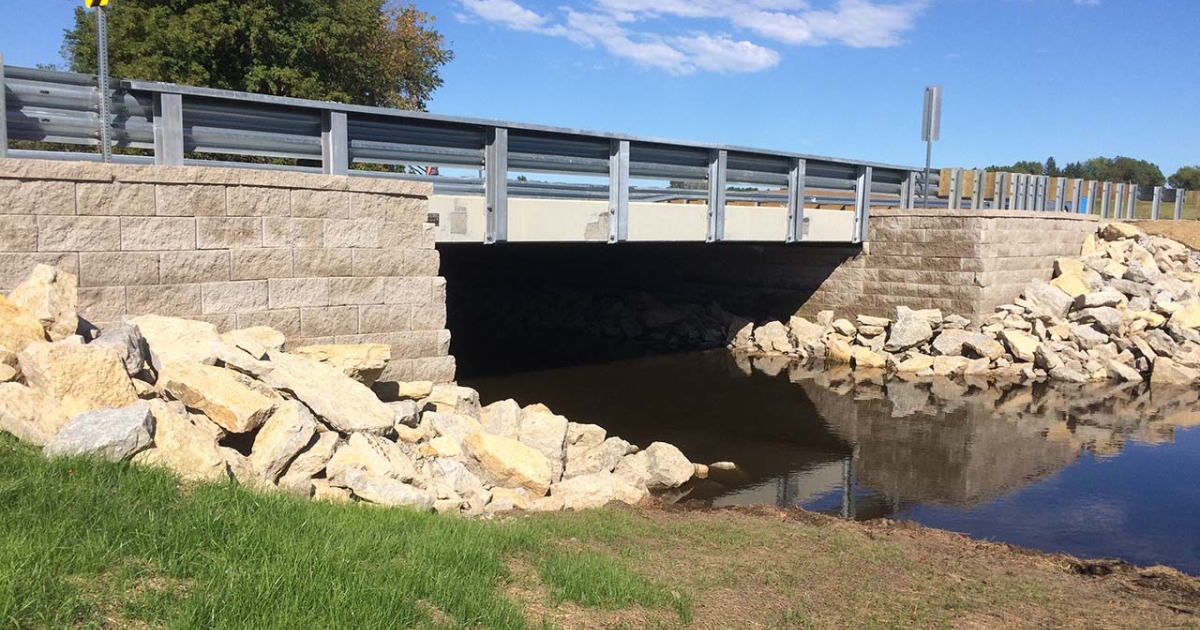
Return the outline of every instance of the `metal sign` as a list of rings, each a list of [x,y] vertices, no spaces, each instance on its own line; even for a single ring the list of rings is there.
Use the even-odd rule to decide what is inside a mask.
[[[922,141],[933,142],[940,140],[940,129],[942,109],[942,86],[935,85],[925,87],[924,107],[922,131]]]
[[[85,0],[85,6],[88,8],[100,8],[105,7],[109,4],[109,0]]]

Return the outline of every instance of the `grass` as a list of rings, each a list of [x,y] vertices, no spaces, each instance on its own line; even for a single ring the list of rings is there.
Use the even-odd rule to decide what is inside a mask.
[[[180,486],[170,473],[88,460],[46,461],[34,450],[0,435],[0,628],[403,628],[448,629],[597,628],[910,628],[967,627],[1196,627],[1194,616],[1181,616],[1166,605],[1197,609],[1199,605],[1140,591],[1136,584],[1082,578],[1064,571],[1062,560],[1025,554],[933,530],[877,529],[803,514],[629,510],[608,510],[515,517],[488,521],[444,517],[408,510],[326,504],[223,485]]]

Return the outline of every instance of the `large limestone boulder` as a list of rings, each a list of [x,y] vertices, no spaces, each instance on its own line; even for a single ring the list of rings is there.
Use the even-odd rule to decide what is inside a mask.
[[[291,349],[291,354],[319,361],[340,371],[347,376],[365,385],[370,386],[377,381],[391,358],[391,347],[383,344],[333,344],[307,346]]]
[[[632,446],[623,439],[616,437],[610,437],[598,444],[590,447],[578,449],[569,447],[563,477],[565,479],[596,473],[613,471],[621,462],[624,456],[630,452]]]
[[[998,342],[987,335],[982,333],[973,333],[964,340],[963,347],[970,350],[976,356],[993,361],[1002,356],[1005,352],[1005,348]]]
[[[286,468],[278,483],[280,488],[307,496],[313,493],[313,479],[324,470],[332,457],[341,439],[336,432],[326,431],[317,435],[315,440],[296,456]]]
[[[227,462],[220,449],[218,442],[222,434],[221,429],[202,415],[187,413],[180,402],[168,403],[161,400],[151,400],[148,404],[155,418],[154,448],[140,454],[133,459],[134,463],[168,468],[185,480],[215,482],[228,480],[231,474]]]
[[[131,377],[141,374],[144,370],[149,357],[148,345],[144,337],[136,326],[126,323],[102,331],[99,337],[92,341],[89,345],[108,349],[116,354],[124,366],[126,371]]]
[[[1169,324],[1183,329],[1194,330],[1200,329],[1200,302],[1187,305],[1173,313],[1168,320]]]
[[[821,342],[825,332],[825,327],[802,317],[790,317],[788,324],[788,328],[792,336],[796,340],[799,347],[804,348],[810,345]]]
[[[671,488],[679,486],[691,479],[695,472],[695,468],[676,446],[656,441],[643,451],[624,457],[615,470],[616,474],[622,477],[635,486],[652,488]]]
[[[963,352],[963,346],[971,337],[973,333],[963,330],[957,329],[943,330],[932,343],[932,350],[934,355],[949,356],[961,356]]]
[[[550,464],[552,481],[560,480],[564,467],[564,463],[568,422],[566,418],[552,413],[542,413],[523,413],[521,417],[518,435],[518,440],[522,443],[533,448],[544,455]]]
[[[494,485],[509,488],[520,487],[524,488],[536,497],[540,497],[545,495],[551,484],[552,471],[551,464],[541,452],[516,440],[479,432],[469,435],[463,442],[464,452],[470,463],[476,466],[482,479]]]
[[[1200,370],[1186,367],[1167,357],[1159,357],[1154,362],[1150,378],[1151,383],[1157,385],[1169,385],[1190,386],[1200,380]]]
[[[447,438],[460,445],[464,439],[470,434],[481,430],[481,425],[479,421],[471,417],[454,413],[445,413],[429,411],[422,414],[422,421],[428,421],[434,432],[440,437]]]
[[[160,371],[168,364],[178,362],[191,362],[211,365],[217,362],[212,350],[213,343],[221,341],[216,328],[210,323],[179,318],[154,315],[145,315],[125,319],[126,323],[136,326],[147,342],[153,367]]]
[[[933,328],[927,320],[914,314],[907,314],[899,319],[892,325],[890,334],[884,347],[886,351],[895,353],[910,349],[931,339],[933,335]]]
[[[124,366],[115,354],[103,348],[63,343],[38,342],[29,344],[18,356],[22,372],[30,385],[58,401],[64,413],[71,417],[86,411],[125,407],[134,404],[139,399]]]
[[[249,458],[249,463],[255,472],[265,480],[273,482],[277,480],[288,465],[311,441],[317,431],[317,423],[311,412],[303,404],[296,401],[284,401],[272,414],[255,437]]]
[[[1005,330],[1000,332],[1000,338],[1009,351],[1017,360],[1025,362],[1033,362],[1035,359],[1035,354],[1040,343],[1038,339],[1027,333],[1015,330]]]
[[[188,362],[170,363],[160,372],[157,387],[188,407],[201,412],[222,428],[233,433],[245,433],[261,427],[276,408],[276,400],[264,395],[243,383],[233,371],[213,366]]]
[[[0,347],[12,352],[21,352],[29,343],[37,341],[46,341],[45,331],[41,323],[32,314],[0,294]]]
[[[790,340],[787,327],[777,321],[773,321],[755,329],[753,335],[755,344],[764,352],[773,353],[791,353],[795,349]]]
[[[237,366],[273,388],[289,392],[306,405],[332,427],[343,434],[359,432],[383,433],[392,430],[396,420],[394,411],[378,399],[368,387],[344,375],[341,371],[317,361],[271,350],[268,361],[247,361]]]
[[[613,502],[618,502],[633,505],[648,497],[648,491],[643,487],[635,486],[619,475],[609,472],[597,472],[571,478],[551,486],[551,495],[562,500],[564,509],[582,510],[602,507]]]
[[[43,452],[48,458],[83,456],[99,457],[112,461],[119,461],[130,457],[151,445],[155,429],[154,418],[147,403],[139,401],[129,406],[116,409],[101,409],[86,411],[72,418],[43,448]]]
[[[1025,300],[1034,306],[1045,310],[1058,319],[1064,318],[1069,311],[1075,298],[1058,287],[1036,278],[1026,286],[1024,294]]]
[[[75,334],[78,327],[77,309],[78,305],[77,292],[78,281],[74,275],[51,266],[39,264],[33,270],[29,276],[10,293],[9,298],[12,302],[30,313],[40,323],[50,341],[58,341]]]
[[[1118,222],[1114,222],[1106,225],[1101,231],[1101,237],[1108,241],[1114,241],[1128,239],[1135,239],[1145,234],[1144,232],[1135,226],[1127,223]]]
[[[57,402],[40,391],[15,383],[2,383],[0,387],[0,429],[13,435],[22,441],[38,446],[43,446],[55,436],[69,420]]]
[[[374,474],[358,469],[350,469],[330,481],[335,485],[349,488],[356,497],[368,502],[386,506],[405,506],[425,510],[433,509],[436,497],[431,494],[392,477]]]
[[[447,384],[437,384],[432,387],[430,393],[422,402],[424,406],[439,412],[460,414],[476,418],[480,418],[481,410],[478,392],[470,388]]]
[[[241,350],[260,360],[265,359],[268,352],[275,351],[282,351],[286,342],[285,336],[279,331],[267,326],[254,326],[252,327],[233,330],[220,335],[221,341],[231,346]]]
[[[390,477],[406,482],[414,479],[417,475],[412,459],[402,450],[398,444],[378,435],[360,432],[352,434],[348,440],[339,447],[325,466],[327,477],[333,480],[342,477],[349,471],[363,471],[370,475]]]
[[[518,439],[521,413],[521,408],[515,400],[507,399],[489,404],[481,409],[481,422],[483,430],[490,434],[514,439]]]

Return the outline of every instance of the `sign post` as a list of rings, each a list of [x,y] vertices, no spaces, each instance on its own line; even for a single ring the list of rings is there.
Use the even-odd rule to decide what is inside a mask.
[[[930,170],[933,142],[940,140],[940,128],[942,105],[942,85],[933,85],[925,87],[923,120],[922,129],[922,140],[926,142],[927,146],[924,176],[924,208],[929,208],[929,188]]]
[[[112,161],[111,144],[111,125],[110,116],[108,40],[106,10],[109,0],[85,0],[85,7],[90,8],[95,8],[97,17],[97,46],[100,134],[100,140],[102,161],[108,163]]]

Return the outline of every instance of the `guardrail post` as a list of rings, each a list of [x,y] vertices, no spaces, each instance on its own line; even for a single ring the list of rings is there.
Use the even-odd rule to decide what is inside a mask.
[[[1124,183],[1119,183],[1116,187],[1113,212],[1113,219],[1121,219],[1125,217],[1127,213],[1126,206],[1126,191],[1127,185]]]
[[[948,209],[955,210],[960,209],[962,189],[962,170],[957,168],[950,170],[950,179],[948,205]]]
[[[1135,183],[1129,185],[1128,192],[1127,215],[1127,219],[1131,220],[1136,218],[1136,206],[1138,198],[1139,186]]]
[[[1067,186],[1066,178],[1058,177],[1055,188],[1055,196],[1054,211],[1063,212],[1066,208],[1066,196]]]
[[[1100,215],[1102,219],[1108,219],[1110,214],[1113,186],[1112,182],[1103,182],[1102,189],[1102,195],[1100,209]]]
[[[917,176],[915,172],[909,172],[901,184],[900,201],[900,210],[913,208],[916,186],[916,178]]]
[[[1154,187],[1151,215],[1152,220],[1159,220],[1162,200],[1162,194],[1163,190],[1161,186]]]
[[[322,169],[325,174],[334,175],[349,175],[349,142],[347,113],[325,110],[322,113]]]
[[[873,172],[873,168],[869,166],[859,166],[855,191],[856,196],[855,213],[855,229],[853,243],[862,243],[867,242]]]
[[[1084,182],[1082,179],[1076,179],[1073,181],[1072,198],[1073,200],[1071,209],[1073,213],[1078,214],[1080,209],[1082,206],[1082,201]]]
[[[1009,191],[1011,183],[1011,178],[1009,173],[998,173],[996,177],[995,187],[993,198],[993,209],[998,209],[1002,210],[1007,208],[1009,196]]]
[[[1183,207],[1185,202],[1186,190],[1182,189],[1176,189],[1176,196],[1174,208],[1174,220],[1182,220],[1183,216]]]
[[[1048,208],[1048,196],[1049,178],[1044,176],[1035,177],[1036,183],[1035,210],[1040,211],[1046,211]]]
[[[985,171],[975,169],[973,179],[972,201],[971,210],[977,210],[981,209],[983,202],[985,196],[983,190],[985,182]]]
[[[788,217],[787,232],[785,236],[785,242],[790,243],[798,242],[803,240],[805,182],[806,178],[806,160],[801,158],[793,159],[789,175],[788,206]],[[910,180],[906,179],[902,184],[901,197],[902,207],[906,192],[905,188],[909,186]]]
[[[154,157],[156,165],[182,165],[184,161],[184,142],[182,94],[154,93],[153,106]]]
[[[630,181],[630,142],[626,140],[612,140],[610,144],[609,163],[609,243],[625,242],[628,237],[628,224]]]
[[[710,150],[709,168],[708,229],[706,241],[710,243],[722,241],[724,236],[726,209],[727,162],[728,155],[726,150]]]
[[[8,142],[6,117],[7,113],[6,104],[6,92],[3,54],[0,52],[0,159],[7,157],[7,150]]]
[[[485,244],[492,244],[507,241],[508,213],[507,179],[508,173],[508,130],[504,128],[487,128],[485,152],[485,165],[486,171],[485,192],[487,216]]]

